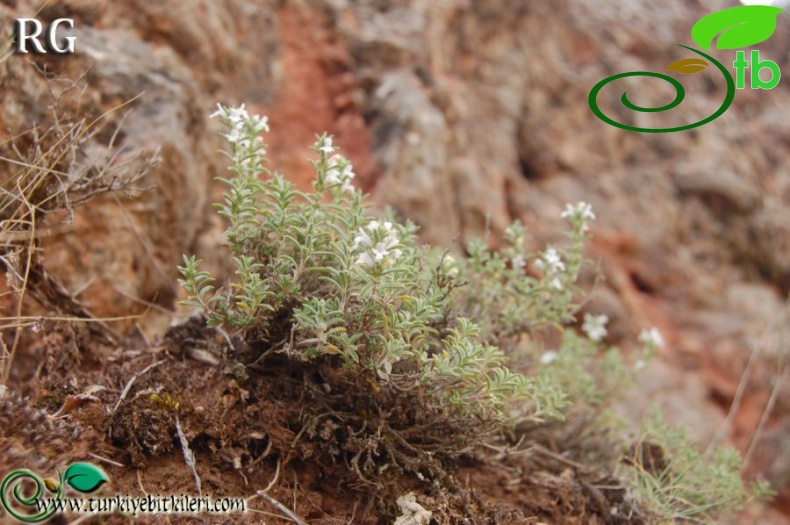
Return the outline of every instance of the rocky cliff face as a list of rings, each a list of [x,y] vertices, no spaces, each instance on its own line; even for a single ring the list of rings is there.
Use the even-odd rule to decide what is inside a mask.
[[[171,318],[155,310],[174,308],[176,267],[182,253],[197,251],[211,262],[222,226],[206,218],[216,192],[211,179],[222,172],[214,124],[207,119],[216,102],[241,103],[270,116],[272,165],[305,185],[313,175],[305,159],[315,133],[328,129],[353,163],[363,187],[420,225],[426,241],[458,248],[452,241],[490,233],[494,245],[509,222],[521,218],[539,244],[557,239],[564,202],[591,201],[597,215],[590,255],[600,261],[602,280],[588,309],[611,317],[610,341],[628,346],[642,327],[658,325],[669,344],[644,379],[644,403],[659,399],[702,440],[714,437],[750,359],[754,368],[729,434],[745,450],[774,388],[787,387],[782,333],[787,313],[784,298],[790,289],[790,177],[787,148],[790,141],[790,85],[783,81],[773,91],[739,90],[733,105],[720,119],[696,130],[669,134],[643,134],[621,131],[598,120],[588,108],[587,93],[602,78],[622,71],[663,71],[668,64],[689,54],[673,43],[689,43],[692,23],[723,5],[707,1],[560,0],[555,2],[442,0],[366,1],[326,0],[172,0],[148,1],[64,0],[44,8],[40,18],[74,17],[78,52],[72,57],[12,57],[0,66],[3,85],[1,116],[4,129],[21,130],[42,119],[47,74],[80,79],[82,105],[99,114],[141,94],[133,103],[110,114],[109,123],[123,125],[118,145],[127,152],[161,150],[162,164],[145,180],[150,189],[132,202],[104,197],[78,210],[71,227],[77,234],[47,239],[48,266],[100,316],[150,312],[140,323],[156,334]],[[773,413],[752,467],[767,472],[768,457],[778,454],[769,474],[784,490],[790,473],[790,460],[782,436],[790,414],[790,389],[773,396]],[[690,121],[713,113],[723,97],[723,83],[707,72],[684,81],[688,92],[683,108]],[[760,47],[765,56],[788,68],[790,19],[781,15],[776,33]],[[661,82],[643,80],[627,86],[643,104],[664,104],[672,95]],[[22,1],[0,4],[3,20],[37,11],[38,2]],[[618,87],[600,98],[619,120],[644,121],[616,108]]]

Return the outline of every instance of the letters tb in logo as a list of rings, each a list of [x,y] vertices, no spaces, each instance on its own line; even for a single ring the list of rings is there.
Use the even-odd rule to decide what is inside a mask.
[[[34,18],[18,18],[15,23],[14,30],[15,52],[19,54],[28,54],[28,43],[32,45],[31,51],[36,54],[45,54],[49,51],[56,54],[63,54],[74,53],[76,36],[69,36],[58,39],[57,34],[58,27],[63,23],[70,28],[74,27],[74,19],[60,18],[55,20],[44,29],[43,23]],[[45,35],[45,45],[38,39],[43,31]]]

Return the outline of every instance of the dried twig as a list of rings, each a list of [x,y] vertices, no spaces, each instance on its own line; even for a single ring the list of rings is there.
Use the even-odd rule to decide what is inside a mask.
[[[189,443],[181,427],[179,418],[176,416],[175,421],[177,434],[179,438],[184,458],[187,465],[190,469],[193,475],[198,492],[198,494],[202,497],[201,481],[196,469],[194,453],[192,451],[189,447]]]
[[[263,491],[257,491],[256,494],[279,510],[283,514],[289,519],[295,523],[299,525],[307,525],[307,523],[290,510],[275,499]]]
[[[768,400],[765,406],[760,420],[753,435],[742,461],[741,472],[743,474],[748,466],[761,437],[775,406],[780,390],[782,384],[781,379],[785,376],[782,373],[775,382]]]
[[[764,342],[767,336],[774,327],[779,321],[778,316],[770,321],[764,329],[760,337],[753,347],[750,357],[742,374],[734,398],[724,422],[719,427],[716,433],[707,446],[703,457],[708,457],[730,429],[739,410],[748,385],[751,379],[754,368],[762,355],[764,351]],[[781,315],[785,315],[783,311]]]
[[[276,483],[279,477],[280,471],[280,462],[278,459],[276,466],[275,474],[274,474],[273,478],[269,484],[263,491],[265,493],[272,489]]]
[[[147,496],[149,494],[148,493],[144,487],[142,481],[142,472],[141,470],[137,470],[136,475],[138,483],[138,485],[142,493]]]
[[[152,369],[164,362],[164,360],[160,360],[150,365],[130,378],[123,390],[117,402],[112,411],[113,416],[121,404],[121,403],[126,397],[137,378],[143,375]]]
[[[109,464],[120,468],[126,468],[123,464],[104,457],[97,455],[98,454],[89,453],[88,455],[95,459]]]

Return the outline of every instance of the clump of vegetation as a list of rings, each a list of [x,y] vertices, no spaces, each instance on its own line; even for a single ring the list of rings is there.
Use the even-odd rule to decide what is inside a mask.
[[[59,319],[91,319],[92,315],[46,270],[40,248],[42,237],[51,234],[73,219],[76,208],[93,198],[104,193],[137,194],[136,184],[161,161],[157,153],[150,155],[131,155],[116,143],[120,135],[120,126],[112,130],[111,114],[127,105],[123,104],[98,117],[87,115],[83,110],[67,108],[76,104],[83,87],[82,78],[61,88],[51,87],[51,101],[38,101],[49,121],[14,134],[0,144],[0,266],[4,270],[13,305],[13,314],[0,318],[0,329],[14,331],[9,347],[0,337],[0,393],[8,385],[15,355],[20,347],[24,329],[38,331],[45,319],[42,315],[31,315],[30,298],[48,311],[57,313]],[[98,319],[88,324],[91,332],[104,339],[113,338],[115,332]],[[7,59],[10,53],[7,48],[0,49],[0,63]]]
[[[369,214],[363,194],[351,184],[355,174],[349,161],[338,154],[330,136],[320,135],[313,146],[315,177],[311,191],[304,192],[266,166],[266,146],[260,134],[269,130],[266,118],[249,115],[244,108],[219,107],[215,114],[227,128],[231,176],[220,180],[228,187],[217,211],[228,223],[225,238],[236,272],[227,284],[201,268],[201,261],[185,255],[181,283],[190,296],[184,303],[203,310],[209,326],[229,328],[257,353],[256,362],[269,361],[300,381],[308,401],[299,414],[294,445],[288,454],[348,463],[358,482],[381,486],[392,473],[412,472],[419,480],[442,480],[448,459],[503,440],[509,429],[535,429],[551,421],[561,421],[571,403],[597,413],[629,373],[618,349],[603,350],[606,316],[586,316],[580,335],[571,326],[584,295],[575,283],[585,263],[583,248],[594,213],[586,202],[568,206],[562,216],[569,224],[567,246],[550,246],[540,253],[526,252],[524,227],[515,222],[506,232],[507,245],[500,251],[490,251],[482,241],[471,242],[463,259],[417,244],[415,225]],[[656,477],[654,490],[645,487],[647,469],[631,468],[634,491],[646,512],[665,517],[695,514],[692,509],[729,511],[746,498],[746,489],[734,482],[738,469],[729,456],[712,458],[710,475],[729,480],[714,494],[697,490],[695,482],[667,502],[662,491],[684,479],[677,477]],[[511,371],[507,356],[527,333],[528,374]],[[642,338],[648,353],[661,343],[659,333],[650,330]],[[557,348],[544,349],[539,334],[554,331]],[[309,453],[295,444],[300,440],[313,440]],[[693,461],[678,453],[677,462]],[[676,506],[688,502],[684,515]]]
[[[481,334],[480,318],[485,325],[511,323],[520,310],[537,322],[559,322],[566,313],[552,302],[549,282],[524,276],[522,265],[475,248],[476,257],[467,264],[416,245],[416,226],[367,216],[362,194],[351,185],[354,173],[348,161],[336,153],[330,136],[320,136],[314,145],[316,178],[311,192],[300,192],[280,174],[272,174],[262,165],[265,145],[259,134],[268,129],[265,119],[248,116],[243,109],[221,108],[217,113],[230,130],[225,137],[231,145],[232,178],[222,180],[229,187],[218,213],[230,223],[225,235],[236,266],[236,275],[227,292],[216,291],[214,278],[200,268],[200,260],[185,258],[182,284],[192,296],[186,303],[204,309],[210,326],[224,325],[243,330],[249,339],[267,342],[284,354],[306,360],[333,356],[343,368],[367,370],[378,386],[403,391],[420,390],[433,409],[444,412],[448,406],[460,413],[472,413],[492,422],[508,419],[508,407],[515,403],[532,405],[531,418],[559,417],[565,402],[561,390],[507,369],[504,353]],[[471,315],[457,309],[453,296],[469,274],[483,272],[493,282],[483,288],[489,293],[508,293],[509,301],[507,316],[502,322],[486,318],[475,310],[483,299],[469,293],[465,298]]]
[[[739,474],[742,460],[737,451],[731,448],[718,446],[703,454],[688,438],[684,430],[667,424],[659,411],[654,409],[645,424],[640,438],[630,449],[625,458],[625,462],[630,468],[621,468],[621,476],[628,481],[633,490],[634,497],[653,515],[675,520],[689,520],[706,523],[714,522],[717,516],[734,514],[755,498],[768,499],[773,496],[770,487],[765,481],[757,481],[750,486],[746,485]]]

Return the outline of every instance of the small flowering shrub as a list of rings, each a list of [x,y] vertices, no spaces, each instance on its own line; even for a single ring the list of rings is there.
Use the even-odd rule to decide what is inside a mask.
[[[608,320],[605,315],[585,315],[580,333],[566,328],[575,318],[582,295],[575,283],[585,262],[583,248],[594,215],[588,203],[569,204],[562,214],[569,226],[566,246],[549,246],[538,254],[525,251],[523,226],[517,221],[506,230],[506,247],[492,252],[479,240],[467,245],[468,257],[457,259],[444,252],[417,245],[415,225],[368,214],[362,193],[353,186],[354,169],[347,159],[338,154],[330,136],[320,135],[313,146],[315,178],[311,191],[304,192],[266,166],[266,145],[260,134],[269,131],[266,119],[248,114],[244,108],[219,107],[215,114],[228,129],[222,136],[229,144],[230,176],[219,179],[227,187],[217,212],[228,222],[225,239],[236,270],[229,283],[221,282],[201,267],[201,261],[185,255],[180,283],[190,295],[184,303],[204,311],[209,326],[231,328],[262,356],[283,355],[289,363],[328,365],[338,377],[321,368],[322,384],[305,384],[317,406],[303,405],[299,413],[301,427],[293,433],[333,442],[324,449],[334,460],[340,454],[364,483],[395,466],[425,480],[425,473],[440,478],[443,470],[437,458],[469,451],[514,422],[534,427],[548,418],[561,419],[570,401],[598,410],[611,392],[621,387],[628,373],[618,349],[601,350]],[[530,376],[510,371],[503,348],[513,349],[525,333],[531,336],[547,330],[559,335],[557,348],[546,350],[530,336]],[[635,363],[638,370],[663,342],[656,328],[641,334],[644,356]]]
[[[582,252],[589,226],[588,221],[595,218],[589,205],[585,203],[569,205],[561,217],[570,221],[569,247],[561,248],[550,246],[540,254],[526,253],[524,247],[524,227],[517,221],[506,230],[506,245],[501,252],[490,252],[481,239],[473,241],[468,248],[470,258],[460,263],[460,276],[467,284],[459,291],[458,300],[465,314],[477,320],[487,338],[504,341],[525,332],[531,332],[545,325],[558,326],[573,321],[581,291],[575,285],[580,270],[585,263]],[[525,270],[529,260],[541,276],[537,278],[526,275]]]
[[[424,400],[442,410],[451,407],[459,412],[505,420],[508,416],[507,407],[516,404],[531,406],[530,418],[559,417],[566,400],[559,389],[508,370],[503,353],[482,332],[500,323],[477,310],[496,297],[465,295],[466,304],[478,303],[458,316],[451,298],[467,273],[479,268],[485,280],[506,274],[508,303],[505,322],[517,329],[516,317],[523,319],[539,311],[536,304],[555,300],[546,294],[562,294],[564,303],[542,314],[553,322],[565,319],[571,307],[569,288],[580,263],[580,241],[571,254],[567,273],[562,262],[550,260],[545,279],[536,281],[523,275],[523,265],[506,265],[504,260],[473,245],[471,266],[417,246],[414,225],[367,217],[361,192],[353,187],[354,172],[348,160],[336,153],[330,136],[321,135],[313,146],[316,177],[311,192],[303,192],[264,165],[265,144],[259,133],[269,130],[265,119],[247,114],[244,108],[220,108],[215,114],[230,131],[222,134],[233,150],[228,154],[233,177],[220,179],[228,187],[218,213],[229,222],[225,236],[237,270],[228,290],[218,290],[215,278],[200,268],[201,261],[185,256],[181,283],[191,295],[186,304],[205,310],[209,325],[243,329],[248,340],[266,341],[288,355],[305,360],[334,355],[345,368],[359,367],[373,372],[381,383],[400,389],[422,389]],[[518,247],[521,227],[515,224],[510,235]],[[583,221],[578,220],[574,239],[581,241]],[[474,289],[497,292],[488,285]],[[553,280],[563,285],[556,290]]]
[[[312,192],[303,192],[264,165],[266,148],[260,133],[270,131],[265,118],[247,114],[246,109],[221,107],[214,113],[229,130],[222,135],[230,145],[231,177],[220,179],[228,188],[217,212],[229,222],[225,238],[237,270],[228,290],[217,290],[215,278],[199,268],[201,261],[185,256],[181,283],[191,295],[185,303],[205,311],[210,326],[224,325],[244,331],[248,339],[266,341],[286,354],[306,360],[335,355],[346,368],[358,366],[376,373],[378,380],[403,388],[422,388],[427,401],[488,417],[506,417],[508,405],[529,406],[528,417],[559,416],[567,401],[560,385],[579,383],[595,389],[594,378],[578,381],[598,351],[597,344],[606,333],[606,316],[586,316],[583,329],[588,339],[566,331],[561,350],[546,352],[540,360],[546,370],[572,372],[567,381],[547,372],[530,379],[507,369],[504,354],[495,344],[508,341],[511,336],[573,321],[580,293],[574,284],[585,261],[581,252],[594,215],[589,204],[568,205],[561,217],[569,222],[569,245],[565,248],[550,246],[537,255],[524,252],[524,228],[516,221],[506,232],[507,246],[500,252],[489,251],[479,239],[468,246],[469,258],[459,260],[439,251],[417,248],[414,225],[366,217],[362,194],[353,187],[354,172],[349,161],[337,153],[330,136],[321,135],[314,144],[316,176]],[[530,262],[541,276],[533,278],[524,272]],[[618,353],[613,351],[608,359],[616,364]],[[285,317],[287,327],[274,326]],[[549,368],[556,361],[568,365]],[[409,365],[395,372],[397,364]]]

